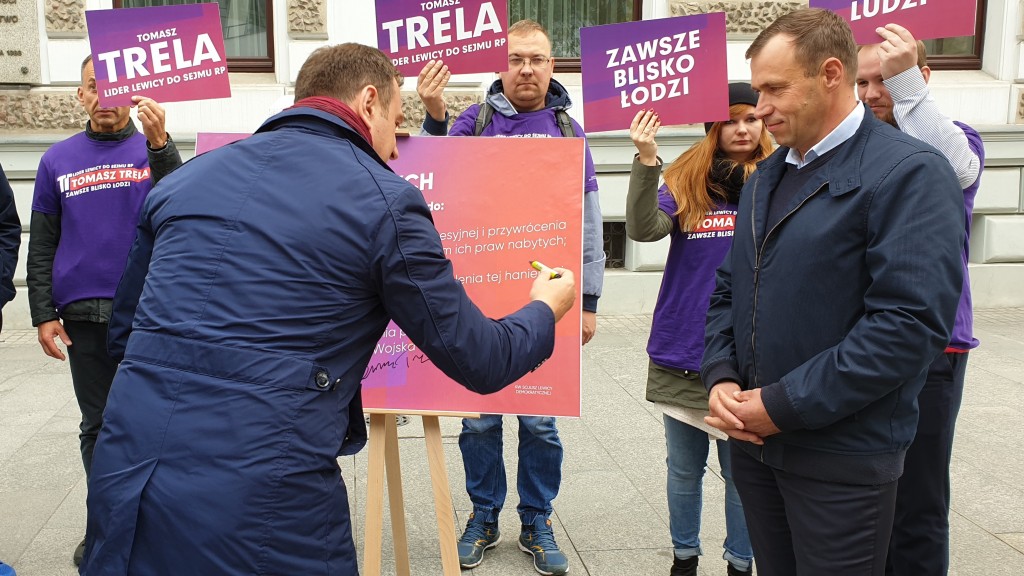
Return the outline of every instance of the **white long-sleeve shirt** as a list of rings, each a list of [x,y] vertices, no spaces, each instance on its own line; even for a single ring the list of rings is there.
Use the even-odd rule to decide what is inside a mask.
[[[970,148],[966,135],[951,119],[944,115],[930,95],[929,89],[918,67],[914,66],[894,76],[883,81],[890,94],[894,104],[893,113],[900,129],[906,133],[938,149],[947,159],[956,174],[962,188],[966,188],[975,182],[979,176],[981,167],[979,158]]]

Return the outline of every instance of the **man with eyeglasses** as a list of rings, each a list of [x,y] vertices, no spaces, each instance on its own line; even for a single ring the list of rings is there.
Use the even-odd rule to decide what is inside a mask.
[[[441,60],[428,62],[418,78],[418,91],[427,111],[423,129],[427,134],[440,135],[512,137],[560,137],[566,135],[570,124],[575,135],[584,137],[583,129],[564,112],[571,104],[567,90],[552,78],[554,62],[550,37],[540,24],[531,20],[521,20],[508,28],[509,68],[489,87],[484,106],[474,104],[457,118],[449,131],[443,92],[451,73]],[[563,451],[553,417],[519,416],[519,459],[517,487],[521,501],[517,508],[522,524],[518,545],[521,550],[532,555],[535,569],[544,575],[562,575],[568,570],[568,561],[555,542],[551,524],[552,503],[560,488]],[[472,568],[483,562],[483,552],[499,542],[498,516],[505,502],[507,487],[503,456],[501,415],[483,415],[478,419],[465,419],[459,440],[466,476],[467,491],[473,504],[473,511],[458,545],[461,567]],[[605,260],[597,179],[588,146],[585,153],[582,344],[586,344],[595,333],[597,303],[601,293]],[[493,111],[489,119],[481,124],[477,117],[486,118]],[[578,166],[567,166],[565,170],[579,170]]]

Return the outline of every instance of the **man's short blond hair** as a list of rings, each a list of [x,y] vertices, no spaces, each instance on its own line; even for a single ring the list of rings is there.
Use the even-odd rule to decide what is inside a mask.
[[[523,19],[514,23],[508,28],[507,33],[509,35],[524,35],[536,32],[543,34],[550,42],[550,36],[547,30],[537,21],[530,19]]]
[[[553,45],[549,34],[545,27],[538,22],[531,19],[523,19],[514,23],[508,28],[507,35],[525,36],[534,33],[540,33],[546,38],[549,48]]]

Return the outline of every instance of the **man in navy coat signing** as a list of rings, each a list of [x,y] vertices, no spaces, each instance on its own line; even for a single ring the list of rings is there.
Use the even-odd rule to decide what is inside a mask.
[[[161,182],[145,201],[136,242],[117,293],[110,329],[110,353],[123,358],[111,389],[90,479],[87,556],[81,571],[88,576],[134,574],[358,574],[346,492],[335,458],[356,452],[366,440],[359,392],[361,380],[376,343],[391,318],[450,378],[479,393],[493,392],[518,379],[553,353],[555,324],[575,302],[574,275],[566,269],[558,280],[540,274],[524,307],[499,321],[486,318],[455,279],[421,192],[389,169],[386,162],[397,157],[395,130],[402,122],[400,77],[388,58],[376,49],[351,43],[321,48],[311,55],[296,77],[296,105],[269,119],[253,136],[197,157]]]

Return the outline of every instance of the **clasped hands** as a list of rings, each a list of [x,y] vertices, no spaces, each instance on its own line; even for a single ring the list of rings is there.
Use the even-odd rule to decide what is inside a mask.
[[[737,382],[721,381],[712,388],[709,395],[709,407],[711,415],[704,418],[705,423],[725,432],[730,437],[760,445],[764,444],[764,438],[780,432],[768,414],[761,399],[761,388],[743,391]]]

